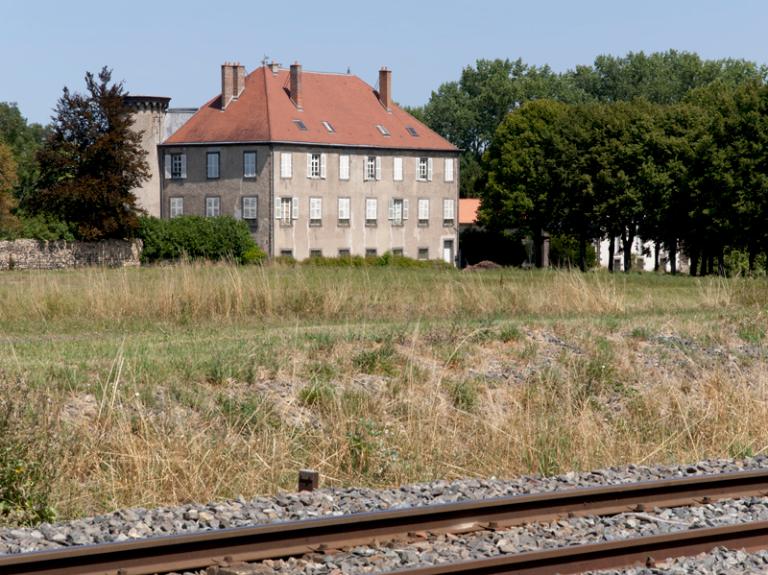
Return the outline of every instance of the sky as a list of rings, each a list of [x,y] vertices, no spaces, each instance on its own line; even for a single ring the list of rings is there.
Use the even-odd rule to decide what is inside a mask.
[[[84,74],[108,66],[130,94],[172,97],[171,107],[198,107],[220,91],[220,65],[226,61],[240,61],[250,73],[267,57],[286,66],[297,60],[305,70],[351,72],[374,86],[379,68],[387,65],[393,72],[393,98],[403,105],[423,105],[442,83],[459,79],[462,69],[482,58],[520,58],[528,64],[549,65],[557,72],[592,63],[597,55],[675,50],[696,52],[705,59],[740,58],[768,64],[768,42],[764,33],[768,22],[768,3],[763,0],[647,0],[641,1],[603,0],[517,1],[513,0],[435,1],[258,1],[86,0],[53,1],[27,0],[3,3],[0,13],[0,101],[15,102],[30,122],[47,123],[65,85],[76,92],[84,90]]]

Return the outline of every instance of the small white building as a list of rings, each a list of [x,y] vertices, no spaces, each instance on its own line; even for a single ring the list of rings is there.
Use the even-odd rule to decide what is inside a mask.
[[[632,257],[632,271],[654,271],[654,242],[644,241],[639,237],[635,237],[631,247]],[[594,245],[599,267],[609,268],[609,249],[610,243],[609,239],[604,238],[596,241]],[[613,271],[624,271],[624,257],[623,246],[620,236],[614,239],[615,244],[614,261]],[[669,253],[665,248],[659,248],[659,271],[671,272]],[[687,272],[689,268],[689,259],[678,249],[677,258],[677,272]]]

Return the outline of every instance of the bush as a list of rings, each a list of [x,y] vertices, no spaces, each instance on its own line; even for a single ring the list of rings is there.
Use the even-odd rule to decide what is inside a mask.
[[[240,263],[261,263],[267,256],[252,239],[247,224],[228,216],[214,217],[182,216],[164,220],[152,217],[142,217],[140,223],[139,236],[143,241],[142,261],[146,263],[168,260],[176,260],[184,256],[195,259],[219,260],[230,258]]]
[[[318,256],[311,257],[301,261],[302,265],[322,267],[366,267],[370,266],[377,267],[416,268],[437,268],[452,269],[452,265],[441,260],[418,260],[386,252],[386,253],[380,256],[368,256],[364,257],[359,255],[345,256],[334,258]]]
[[[560,235],[552,235],[550,242],[550,262],[553,267],[578,267],[579,261],[579,243],[577,239],[570,236]],[[586,269],[594,268],[597,264],[597,257],[595,249],[592,243],[588,243],[586,249]]]
[[[60,240],[74,241],[75,237],[71,225],[48,215],[29,215],[20,211],[16,213],[17,225],[10,229],[3,230],[0,234],[0,239],[10,240],[21,239],[31,239],[51,241]]]

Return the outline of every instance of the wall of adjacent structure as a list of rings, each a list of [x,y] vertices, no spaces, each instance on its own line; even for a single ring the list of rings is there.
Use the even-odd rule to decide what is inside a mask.
[[[126,241],[120,240],[107,240],[99,242],[61,241],[44,241],[24,239],[12,241],[0,241],[0,270],[60,269],[90,266],[125,267],[139,266],[142,247],[141,240]]]
[[[170,217],[170,199],[176,197],[183,198],[184,215],[206,216],[206,197],[217,195],[220,199],[220,214],[242,219],[242,197],[257,197],[257,220],[247,220],[255,241],[270,254],[270,215],[272,211],[270,194],[271,184],[272,160],[269,147],[264,145],[228,145],[224,146],[165,146],[160,148],[160,168],[163,178],[161,216],[165,218]],[[185,179],[169,179],[165,177],[165,156],[181,152],[186,154],[187,173]],[[216,179],[207,179],[206,162],[207,152],[218,152],[220,160],[220,177]],[[243,156],[245,151],[256,152],[256,178],[243,178]]]

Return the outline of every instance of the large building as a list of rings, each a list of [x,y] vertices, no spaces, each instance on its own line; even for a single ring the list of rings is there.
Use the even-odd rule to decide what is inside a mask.
[[[256,241],[272,256],[289,255],[299,259],[315,256],[378,255],[389,252],[415,258],[455,261],[458,238],[458,149],[397,106],[392,99],[392,74],[387,68],[380,71],[377,90],[351,74],[306,72],[297,63],[285,69],[273,64],[262,66],[246,76],[244,66],[226,63],[221,69],[221,91],[157,146],[159,189],[151,185],[146,197],[158,190],[159,216],[168,217],[190,214],[206,216],[229,215],[247,222]]]

